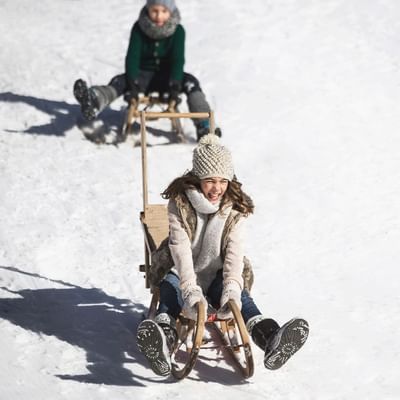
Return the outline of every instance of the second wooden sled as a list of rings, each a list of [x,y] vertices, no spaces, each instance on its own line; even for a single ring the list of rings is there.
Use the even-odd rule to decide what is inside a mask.
[[[155,120],[161,118],[156,116],[153,114],[163,114],[162,118],[169,118],[172,132],[176,134],[176,140],[181,143],[185,142],[185,138],[183,128],[180,119],[173,116],[173,114],[179,114],[178,104],[174,100],[169,101],[162,98],[157,94],[150,94],[139,98],[139,100],[132,99],[128,106],[125,116],[123,125],[120,134],[121,141],[125,141],[129,134],[133,134],[134,123],[139,120],[141,111],[150,112],[154,115],[149,119]],[[158,112],[154,112],[154,108],[158,108]]]
[[[178,319],[177,326],[179,339],[171,357],[172,365],[172,375],[177,379],[183,379],[191,372],[202,348],[212,349],[225,348],[230,354],[235,364],[245,379],[251,377],[254,371],[254,365],[249,336],[238,306],[232,300],[229,304],[234,318],[227,320],[220,320],[216,318],[216,312],[206,314],[203,307],[198,304],[197,321],[190,320],[181,315]],[[168,235],[169,228],[168,223],[167,209],[165,204],[149,204],[148,199],[147,164],[146,125],[146,119],[169,117],[166,113],[156,113],[140,111],[141,129],[142,174],[143,196],[143,210],[140,214],[140,219],[144,234],[145,263],[140,266],[140,271],[145,273],[145,286],[150,289],[152,296],[147,318],[154,319],[159,301],[159,293],[158,288],[151,285],[149,279],[149,273],[151,266],[151,255]],[[210,131],[214,133],[214,123],[213,112],[208,113],[185,113],[173,114],[173,118],[210,118]],[[213,345],[203,340],[206,327],[214,330],[218,333],[223,344],[217,344]]]

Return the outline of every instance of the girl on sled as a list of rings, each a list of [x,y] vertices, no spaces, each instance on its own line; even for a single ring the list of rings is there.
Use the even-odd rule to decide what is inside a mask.
[[[206,309],[209,302],[217,311],[217,316],[221,319],[231,318],[231,312],[228,307],[228,300],[234,300],[239,307],[248,331],[255,344],[264,351],[264,364],[267,369],[275,370],[285,364],[292,355],[300,349],[307,339],[309,330],[308,324],[304,319],[294,318],[281,326],[273,319],[263,315],[255,303],[249,292],[251,284],[248,271],[248,260],[244,257],[241,233],[243,225],[249,215],[253,213],[254,206],[250,197],[242,191],[241,184],[235,177],[231,154],[228,149],[219,143],[219,138],[211,133],[201,138],[193,153],[193,163],[191,171],[175,179],[162,194],[163,198],[168,199],[169,237],[167,242],[174,266],[163,278],[159,284],[160,300],[155,320],[145,319],[139,326],[137,332],[137,346],[147,359],[151,368],[157,375],[168,376],[171,371],[171,353],[177,340],[175,321],[181,313],[187,318],[196,319],[196,305],[199,301]],[[157,264],[152,256],[152,269]]]

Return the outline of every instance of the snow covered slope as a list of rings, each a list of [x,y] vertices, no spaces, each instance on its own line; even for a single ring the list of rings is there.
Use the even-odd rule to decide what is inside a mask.
[[[232,149],[237,174],[256,204],[256,215],[248,221],[247,252],[255,267],[256,281],[253,294],[264,313],[283,323],[296,314],[310,320],[311,334],[307,345],[283,369],[273,372],[263,369],[262,352],[255,348],[256,374],[245,383],[220,354],[208,354],[199,361],[190,377],[181,382],[163,381],[153,375],[135,346],[134,333],[150,300],[137,266],[143,262],[143,237],[138,218],[141,208],[140,151],[128,142],[118,146],[97,146],[84,139],[76,125],[79,109],[72,95],[72,82],[79,77],[100,85],[122,70],[129,31],[144,2],[127,0],[40,0],[0,0],[0,330],[0,399],[46,400],[105,399],[199,399],[207,396],[242,399],[392,400],[400,397],[399,371],[400,285],[399,273],[400,211],[400,4],[394,0],[326,0],[178,1],[187,35],[187,70],[196,75],[212,104],[226,144]],[[156,202],[169,181],[189,168],[194,141],[181,146],[149,134],[150,200]],[[117,102],[104,116],[109,121],[120,122],[122,102]],[[186,120],[185,129],[194,140],[193,126]]]

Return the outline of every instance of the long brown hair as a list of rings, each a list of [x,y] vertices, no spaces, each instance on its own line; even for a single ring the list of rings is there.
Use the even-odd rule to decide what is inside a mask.
[[[252,200],[242,189],[242,184],[237,179],[235,175],[234,178],[229,182],[228,187],[223,197],[219,207],[221,211],[227,204],[231,203],[233,208],[246,216],[254,212],[254,204]],[[167,199],[172,199],[180,195],[184,194],[185,190],[190,189],[196,189],[201,192],[201,180],[191,172],[188,172],[177,178],[175,178],[161,194],[162,198]]]

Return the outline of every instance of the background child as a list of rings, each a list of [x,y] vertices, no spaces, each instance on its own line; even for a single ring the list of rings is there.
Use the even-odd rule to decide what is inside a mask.
[[[137,332],[137,343],[140,350],[147,358],[155,374],[167,376],[171,370],[170,354],[177,340],[175,321],[181,312],[188,318],[195,319],[198,301],[206,308],[209,302],[218,312],[218,318],[225,319],[232,316],[227,303],[232,299],[239,305],[246,326],[253,340],[264,352],[264,366],[269,369],[279,369],[306,341],[309,329],[306,321],[302,319],[292,319],[281,327],[275,320],[263,316],[249,293],[249,285],[243,277],[244,267],[243,243],[241,234],[242,226],[249,214],[253,213],[254,205],[249,196],[242,191],[241,184],[235,179],[231,153],[219,141],[217,135],[209,134],[201,139],[193,154],[193,166],[190,172],[174,180],[163,193],[163,197],[168,199],[169,235],[168,245],[174,265],[159,285],[160,291],[160,302],[155,321],[145,319],[139,326]],[[158,267],[156,258],[152,258],[152,269]]]
[[[167,94],[169,100],[179,101],[179,96],[182,92],[186,94],[188,107],[190,112],[209,112],[210,108],[198,80],[192,75],[183,71],[185,60],[185,31],[180,22],[180,14],[174,0],[147,0],[146,4],[142,9],[131,31],[130,39],[125,61],[125,73],[115,76],[108,85],[88,87],[84,80],[79,79],[75,82],[73,90],[74,95],[80,104],[82,113],[85,119],[92,120],[107,106],[118,97],[123,94],[128,103],[131,99],[138,100],[139,93],[159,92],[161,96]],[[197,135],[197,140],[209,132],[209,121],[196,119],[195,123]],[[221,132],[218,127],[215,132],[219,137]]]

